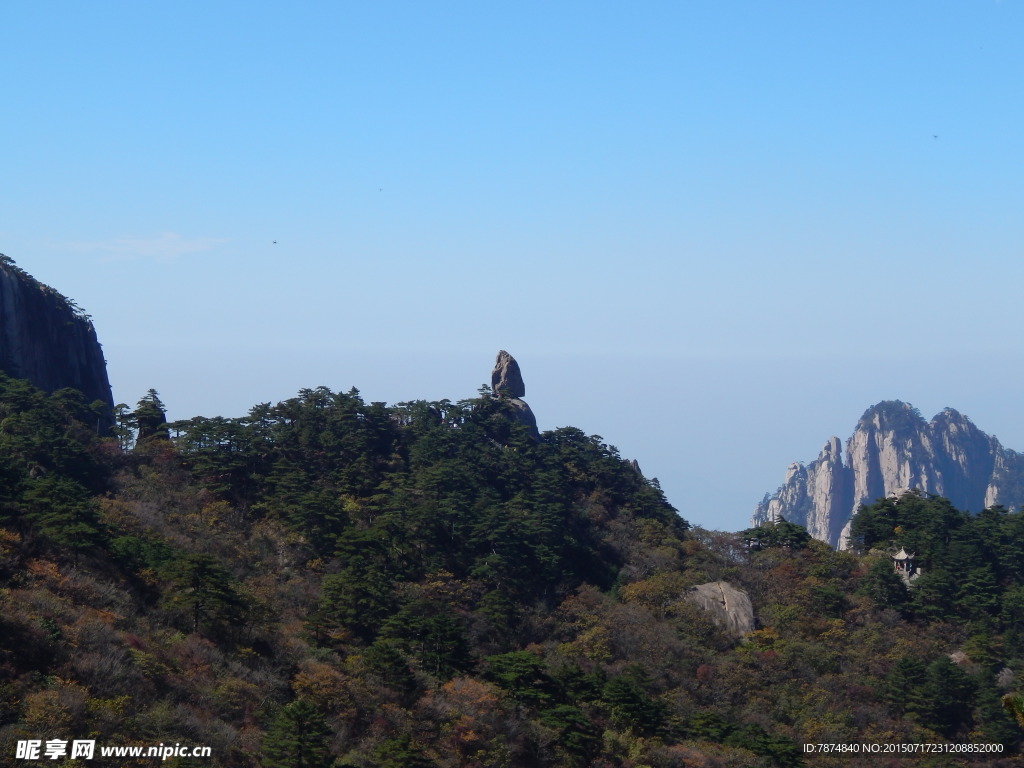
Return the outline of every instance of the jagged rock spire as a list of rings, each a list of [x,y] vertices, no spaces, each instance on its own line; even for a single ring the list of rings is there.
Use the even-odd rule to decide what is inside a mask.
[[[497,396],[505,395],[512,398],[521,398],[525,396],[525,385],[523,381],[519,366],[515,359],[506,350],[500,350],[497,356],[491,378],[492,393]]]

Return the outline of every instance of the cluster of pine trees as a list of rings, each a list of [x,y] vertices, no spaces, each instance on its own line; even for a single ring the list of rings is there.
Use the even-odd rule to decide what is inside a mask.
[[[971,517],[933,498],[907,497],[866,507],[856,519],[859,552],[834,552],[793,525],[735,534],[691,529],[650,482],[600,438],[566,427],[534,438],[511,418],[502,399],[485,396],[458,402],[365,403],[357,391],[304,390],[285,402],[255,406],[245,418],[197,418],[168,424],[157,392],[119,411],[117,435],[96,435],[96,410],[70,389],[46,395],[26,383],[0,376],[0,694],[0,761],[12,758],[18,739],[89,738],[108,745],[175,743],[211,746],[212,759],[170,758],[167,765],[366,768],[568,766],[619,767],[857,765],[856,757],[805,757],[804,743],[985,743],[999,747],[971,764],[1020,765],[1024,602],[1022,514],[996,509]],[[741,641],[731,636],[688,598],[692,586],[722,579],[748,592],[760,627]],[[910,588],[894,573],[887,553],[898,545],[915,551],[923,572]]]

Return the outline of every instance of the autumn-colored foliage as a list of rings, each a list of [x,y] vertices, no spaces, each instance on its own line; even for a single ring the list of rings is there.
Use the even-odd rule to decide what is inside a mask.
[[[691,529],[650,482],[600,438],[566,427],[535,438],[509,420],[495,398],[383,405],[320,387],[238,419],[196,418],[165,425],[155,392],[123,417],[116,437],[104,438],[88,428],[89,410],[68,393],[49,395],[0,376],[0,761],[13,755],[16,741],[31,738],[95,738],[107,744],[190,743],[213,748],[203,766],[369,768],[448,766],[455,768],[886,765],[847,757],[804,757],[803,743],[991,743],[1003,752],[970,764],[1020,765],[1024,655],[1024,516],[997,508],[972,517],[924,495],[870,506],[856,518],[857,552],[834,552],[791,525],[741,534]],[[689,598],[692,586],[723,580],[750,595],[759,627],[739,641]],[[895,574],[888,553],[900,546],[915,548],[924,572],[910,585]]]

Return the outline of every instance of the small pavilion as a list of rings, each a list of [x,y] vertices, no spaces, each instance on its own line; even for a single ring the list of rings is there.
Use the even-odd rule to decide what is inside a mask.
[[[917,566],[914,560],[916,553],[907,553],[905,549],[901,547],[900,551],[890,556],[893,562],[895,572],[899,574],[908,580],[918,576],[918,571]]]

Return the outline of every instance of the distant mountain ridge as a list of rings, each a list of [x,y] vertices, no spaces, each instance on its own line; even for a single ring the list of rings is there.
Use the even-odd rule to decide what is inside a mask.
[[[844,453],[839,437],[830,437],[814,462],[790,464],[781,488],[758,503],[752,518],[754,526],[781,517],[805,527],[813,537],[841,548],[845,546],[850,520],[858,508],[881,497],[913,489],[948,498],[956,508],[977,512],[996,504],[1018,508],[1024,501],[1024,455],[1002,447],[997,439],[982,432],[967,417],[948,407],[927,422],[912,405],[898,401],[883,401],[866,410],[846,444]]]
[[[113,401],[104,357],[92,321],[75,303],[52,288],[39,282],[20,268],[8,257],[0,253],[0,369],[12,377],[26,379],[36,386],[48,392],[67,387],[82,391],[88,403],[99,399],[107,406],[108,415],[106,427],[113,426]]]

